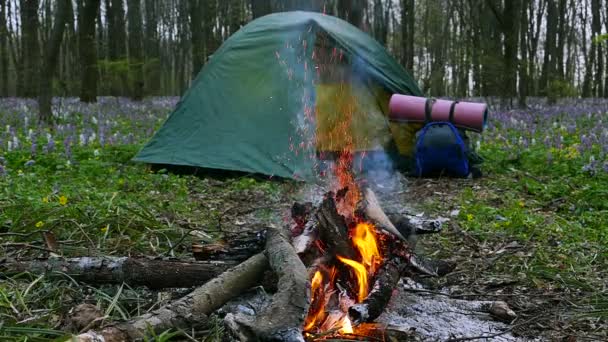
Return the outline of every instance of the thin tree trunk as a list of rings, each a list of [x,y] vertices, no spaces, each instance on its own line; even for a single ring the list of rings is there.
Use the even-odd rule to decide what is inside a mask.
[[[366,0],[338,0],[338,13],[339,17],[347,21],[353,25],[362,29],[363,25],[364,9],[366,6]]]
[[[0,97],[5,97],[9,95],[8,72],[8,51],[7,47],[8,43],[7,39],[8,35],[7,22],[6,18],[7,16],[6,4],[6,0],[0,0]]]
[[[414,66],[414,35],[415,15],[414,11],[415,7],[415,0],[403,0],[401,6],[401,19],[402,41],[402,52],[403,54],[402,63],[408,71],[413,72]]]
[[[251,6],[253,19],[255,19],[271,13],[272,13],[271,3],[270,0],[251,0]]]
[[[163,69],[160,63],[160,43],[158,30],[159,18],[159,9],[162,4],[160,4],[155,0],[145,0],[145,49],[146,63],[144,68],[146,93],[149,95],[160,95],[161,91],[161,78],[160,76]]]
[[[505,1],[505,6],[503,14],[504,25],[503,29],[505,38],[504,43],[504,58],[507,86],[507,95],[510,101],[517,95],[517,82],[518,48],[519,28],[520,24],[519,17],[521,10],[521,4],[522,0]]]
[[[125,86],[128,82],[127,73],[124,72],[127,62],[127,53],[126,48],[127,44],[124,0],[106,0],[106,14],[108,29],[107,40],[108,38],[108,59],[110,63],[108,69],[109,91],[110,95],[117,96],[125,95]]]
[[[201,69],[205,62],[205,32],[203,28],[203,20],[201,4],[201,0],[189,0],[190,23],[192,54],[192,78],[196,77],[196,76]]]
[[[608,32],[608,4],[606,3],[604,3],[605,9],[605,27],[607,34]],[[602,95],[606,98],[608,98],[608,71],[607,69],[606,73],[604,91],[604,95]],[[608,57],[607,59],[607,65],[608,63]],[[607,68],[608,70],[608,65]]]
[[[548,1],[547,14],[547,23],[545,44],[544,51],[544,58],[540,83],[541,92],[546,95],[549,86],[555,76],[556,62],[556,42],[558,26],[558,12],[555,1]]]
[[[558,7],[558,26],[556,48],[555,62],[555,66],[556,78],[563,81],[565,76],[564,69],[564,52],[566,37],[566,31],[568,24],[566,17],[567,11],[567,0],[559,0]]]
[[[129,65],[131,86],[130,92],[132,100],[142,100],[144,96],[143,56],[143,38],[142,21],[140,0],[128,0],[128,26],[129,34],[128,38],[129,52]]]
[[[208,59],[214,53],[218,46],[218,42],[214,32],[214,26],[218,8],[215,0],[204,1],[203,14],[204,12],[204,24],[205,44],[206,58]]]
[[[520,26],[520,30],[519,34],[520,41],[519,45],[521,57],[518,70],[519,70],[518,105],[521,109],[527,107],[526,100],[527,96],[528,78],[527,59],[528,61],[527,52],[527,41],[526,43],[527,32],[526,28],[528,24],[528,19],[527,12],[528,4],[530,0],[524,0],[521,9]]]
[[[49,125],[53,122],[52,111],[52,82],[58,63],[58,57],[68,16],[71,10],[71,0],[58,0],[55,18],[50,38],[47,44],[44,55],[42,68],[40,71],[40,78],[38,104],[39,104],[39,122]]]
[[[602,8],[600,0],[591,0],[592,26],[592,38],[594,41],[592,48],[596,50],[595,56],[596,60],[596,68],[594,73],[593,92],[594,96],[603,96],[604,92],[603,86],[604,74],[604,60],[603,49],[602,44],[595,42],[595,38],[601,34],[601,10]]]
[[[21,34],[22,46],[23,51],[28,51],[22,54],[22,59],[24,75],[24,84],[22,96],[27,97],[35,97],[37,92],[38,79],[40,66],[40,53],[38,39],[39,22],[38,17],[38,12],[39,0],[20,0],[22,30]]]
[[[95,23],[100,5],[100,0],[82,0],[78,10],[79,25],[78,36],[80,52],[81,76],[80,100],[84,102],[97,102],[97,97],[98,76],[97,55],[95,37],[96,32],[95,27]]]

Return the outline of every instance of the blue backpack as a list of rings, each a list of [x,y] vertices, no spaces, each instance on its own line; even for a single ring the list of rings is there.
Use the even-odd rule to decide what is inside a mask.
[[[457,102],[453,103],[450,109],[449,121],[445,122],[432,122],[431,115],[432,100],[427,100],[426,113],[426,124],[417,134],[415,153],[416,168],[415,173],[418,176],[448,175],[459,177],[467,177],[471,171],[468,156],[468,149],[463,136],[464,132],[461,133],[453,124],[453,117],[454,107]]]

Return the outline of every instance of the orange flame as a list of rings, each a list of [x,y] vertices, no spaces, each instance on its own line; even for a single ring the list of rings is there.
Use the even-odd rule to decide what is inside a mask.
[[[311,282],[311,292],[313,301],[323,301],[315,305],[316,308],[318,308],[316,312],[309,312],[307,316],[304,331],[309,331],[314,327],[316,323],[322,319],[325,313],[324,309],[325,303],[323,291],[323,276],[321,272],[317,270],[315,273]],[[311,308],[312,311],[312,305]]]
[[[361,222],[355,227],[354,234],[352,238],[353,243],[360,253],[362,258],[362,262],[366,267],[370,274],[374,274],[378,265],[382,262],[377,242],[377,238],[374,227],[372,224],[365,222]]]
[[[367,297],[368,291],[368,278],[367,271],[364,265],[356,261],[339,256],[337,257],[340,261],[351,267],[354,271],[357,278],[358,284],[358,302],[363,301]]]

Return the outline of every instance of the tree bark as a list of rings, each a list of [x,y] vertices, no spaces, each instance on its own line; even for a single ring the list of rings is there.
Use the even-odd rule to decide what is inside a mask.
[[[337,5],[338,9],[338,16],[343,19],[347,21],[353,25],[359,28],[363,28],[363,24],[364,10],[366,6],[366,0],[339,0]]]
[[[518,55],[518,49],[519,27],[520,26],[519,17],[521,10],[521,4],[522,0],[510,0],[505,2],[503,14],[504,23],[503,27],[504,37],[504,58],[506,85],[507,89],[506,94],[510,101],[517,93],[517,77]]]
[[[606,98],[608,98],[608,71],[607,69],[606,74],[604,89],[604,95],[602,95]],[[605,27],[607,34],[608,32],[608,4],[605,3]],[[607,67],[608,70],[608,57],[606,61]]]
[[[414,31],[416,18],[415,13],[415,0],[402,0],[401,7],[401,16],[402,50],[403,55],[402,59],[402,63],[409,72],[414,72]]]
[[[601,33],[601,15],[602,5],[600,0],[591,0],[592,26],[592,38],[594,42],[592,46],[592,52],[594,48],[596,61],[593,79],[593,95],[599,97],[603,96],[604,92],[603,82],[604,78],[604,61],[603,44],[594,41]]]
[[[205,33],[203,25],[203,17],[201,0],[189,0],[190,24],[191,37],[192,55],[192,79],[197,76],[205,62]]]
[[[527,35],[528,16],[527,15],[528,3],[532,0],[523,0],[523,3],[521,7],[520,26],[519,38],[520,38],[519,46],[521,57],[518,66],[519,79],[518,94],[518,105],[521,109],[527,107],[526,101],[527,97],[528,81],[528,72],[527,63],[528,59],[527,55],[528,51],[526,39]]]
[[[8,36],[7,19],[6,0],[0,0],[0,97],[4,97],[9,96],[9,91],[8,74],[9,70],[8,57]]]
[[[40,67],[40,49],[38,41],[39,37],[38,33],[39,29],[38,10],[39,4],[39,0],[20,0],[21,18],[22,64],[24,79],[23,87],[21,96],[28,97],[36,97],[39,83],[38,79]]]
[[[127,0],[128,10],[128,27],[129,35],[128,37],[129,53],[130,87],[131,99],[138,101],[143,99],[144,95],[143,54],[143,42],[144,42],[142,25],[141,4],[140,0]]]
[[[218,41],[213,30],[214,28],[215,19],[217,14],[217,3],[214,1],[204,1],[203,11],[204,15],[204,23],[205,45],[205,54],[207,60],[215,52],[218,47]]]
[[[179,287],[183,288],[201,285],[225,271],[236,263],[231,260],[226,262],[218,261],[194,262],[185,262],[173,260],[163,260],[140,258],[116,257],[82,257],[78,258],[58,258],[40,259],[25,261],[10,259],[0,261],[0,273],[10,275],[25,272],[36,274],[46,274],[50,276],[61,276],[65,274],[78,281],[96,285],[107,284],[120,284],[125,283],[131,286],[146,286],[153,289]]]
[[[95,22],[100,4],[100,0],[81,0],[78,10],[78,22],[80,23],[78,31],[78,37],[80,52],[81,78],[80,100],[84,102],[97,102],[97,97],[98,75],[97,56],[95,38],[96,31],[95,28]]]
[[[101,337],[106,341],[133,341],[142,339],[150,330],[157,334],[170,329],[182,328],[187,330],[203,325],[207,320],[207,316],[220,307],[229,300],[261,282],[264,272],[269,267],[267,256],[261,253],[230,269],[178,300],[151,312],[133,319],[127,322],[111,325],[104,328],[99,332],[90,332],[78,336],[78,341],[89,341],[93,337]]]
[[[265,15],[272,13],[271,3],[270,0],[250,0],[251,4],[252,12],[253,19],[256,19]]]
[[[111,96],[122,96],[128,94],[128,75],[127,42],[124,0],[105,0],[106,13],[107,33],[108,59],[109,63],[105,71],[106,77],[103,81],[104,88]]]
[[[145,35],[144,39],[146,64],[144,69],[146,94],[151,95],[161,95],[161,80],[160,49],[160,42],[158,30],[159,22],[159,8],[161,5],[155,0],[145,0]]]
[[[40,71],[39,96],[38,98],[39,110],[39,122],[49,125],[52,124],[53,119],[52,112],[52,81],[58,65],[58,57],[68,17],[71,10],[71,0],[58,0],[55,18],[50,39],[47,43],[44,55],[42,67]]]

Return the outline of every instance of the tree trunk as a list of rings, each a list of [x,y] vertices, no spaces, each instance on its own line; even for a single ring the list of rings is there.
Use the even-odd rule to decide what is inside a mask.
[[[9,73],[8,64],[8,47],[7,49],[8,41],[8,36],[7,21],[6,19],[7,15],[6,4],[6,0],[0,0],[0,97],[4,97],[9,96],[8,71]]]
[[[366,6],[366,0],[338,0],[338,16],[343,19],[347,21],[353,25],[359,28],[363,28],[363,19],[364,9]]]
[[[43,59],[43,64],[40,72],[39,95],[38,99],[39,109],[39,122],[49,125],[52,124],[53,119],[52,114],[52,82],[58,63],[58,57],[68,16],[71,10],[71,0],[58,0],[54,23],[50,38],[47,43]]]
[[[145,35],[144,39],[145,49],[145,63],[144,74],[145,74],[144,81],[147,95],[161,95],[161,77],[162,67],[160,63],[160,44],[158,28],[159,22],[159,9],[161,5],[155,0],[145,0]]]
[[[544,57],[540,82],[540,90],[542,94],[547,95],[548,87],[555,77],[556,70],[556,52],[557,50],[556,45],[558,25],[558,12],[555,1],[548,1],[547,13],[546,36],[544,50]]]
[[[212,0],[208,0],[203,2],[205,6],[203,6],[204,20],[204,26],[206,58],[208,59],[214,53],[218,46],[218,42],[213,29],[214,27],[215,19],[217,15],[217,5],[216,1]]]
[[[270,0],[251,0],[252,15],[254,20],[255,19],[261,17],[268,14],[272,13],[271,3]]]
[[[518,50],[519,26],[520,26],[519,17],[521,10],[521,0],[511,0],[509,1],[505,1],[505,5],[503,13],[504,27],[503,25],[504,39],[504,59],[506,84],[507,90],[505,95],[511,100],[517,95],[517,80]]]
[[[108,81],[107,87],[110,95],[115,96],[120,96],[125,95],[126,86],[128,83],[128,73],[124,71],[128,65],[126,48],[127,44],[124,0],[105,0],[106,11],[108,58],[109,62],[107,70],[107,78],[103,81]]]
[[[521,109],[527,107],[526,101],[527,95],[528,83],[527,52],[528,52],[526,39],[527,35],[527,31],[528,19],[527,13],[528,3],[532,0],[524,0],[521,7],[520,28],[519,36],[520,40],[519,45],[521,57],[518,70],[519,70],[518,105]]]
[[[191,37],[192,55],[192,78],[195,78],[200,71],[205,62],[205,32],[203,28],[203,17],[201,0],[189,0],[190,24]]]
[[[604,95],[602,95],[606,98],[608,98],[608,71],[607,69],[606,74],[604,90]],[[606,10],[605,17],[605,27],[607,34],[608,32],[608,4],[605,3],[605,12]],[[607,65],[608,63],[608,57],[607,59]],[[607,68],[608,70],[608,65]]]
[[[143,55],[143,39],[142,20],[140,0],[128,0],[128,25],[129,35],[128,39],[129,51],[129,64],[131,87],[130,91],[132,99],[138,101],[143,99],[144,95]]]
[[[243,18],[243,5],[241,0],[230,0],[230,15],[229,28],[230,26],[229,34],[231,35],[237,32],[240,28],[244,21]]]
[[[38,39],[39,24],[38,15],[39,0],[20,0],[22,30],[21,34],[22,46],[22,61],[24,77],[22,93],[21,96],[28,97],[34,97],[36,96],[39,83],[38,79],[40,67],[40,51]]]
[[[401,22],[402,44],[402,64],[409,72],[413,72],[414,64],[414,33],[415,15],[414,11],[415,0],[402,0],[401,5]]]
[[[555,66],[556,78],[563,81],[565,77],[564,68],[564,52],[566,37],[566,30],[568,27],[567,16],[567,0],[559,0],[558,7],[558,21],[557,40],[556,45]]]
[[[95,23],[100,4],[100,0],[81,0],[78,10],[78,22],[80,23],[78,31],[78,36],[80,52],[81,76],[80,100],[84,102],[97,102],[97,90],[98,74],[97,57],[95,37],[96,32],[95,27]]]
[[[604,92],[603,86],[604,74],[604,57],[602,44],[598,42],[596,44],[595,40],[601,33],[601,14],[602,6],[600,0],[591,0],[592,26],[592,39],[594,42],[592,46],[592,50],[595,49],[596,67],[594,74],[593,91],[593,95],[598,97],[603,96]]]

